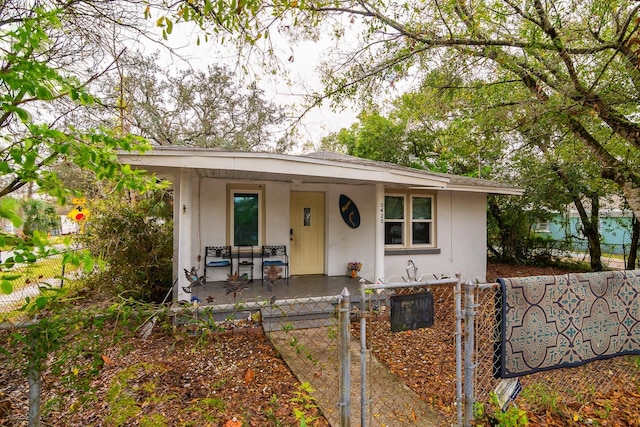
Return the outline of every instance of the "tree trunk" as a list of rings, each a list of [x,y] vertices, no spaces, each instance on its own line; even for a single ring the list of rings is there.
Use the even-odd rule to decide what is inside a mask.
[[[630,208],[634,214],[636,220],[640,220],[640,186],[635,186],[632,181],[627,181],[624,183],[618,183],[622,189],[626,200]]]
[[[592,271],[603,271],[603,266],[601,258],[602,253],[601,246],[599,228],[599,201],[598,196],[591,196],[591,214],[588,222],[589,226],[585,228],[585,234],[589,243],[590,263]]]
[[[599,229],[599,200],[597,195],[590,196],[591,204],[591,213],[589,216],[587,213],[583,203],[580,199],[574,199],[574,204],[579,214],[581,222],[583,226],[583,234],[587,239],[590,258],[590,264],[592,271],[602,271],[603,267],[601,259],[601,249]]]
[[[489,210],[489,214],[493,217],[497,224],[500,235],[500,251],[492,245],[489,245],[489,249],[496,257],[498,261],[504,261],[505,255],[505,242],[503,230],[504,226],[501,215],[501,211],[499,205],[494,197],[490,197],[488,201]]]
[[[635,215],[631,220],[632,232],[632,236],[631,241],[627,263],[625,269],[632,270],[636,268],[638,248],[638,244],[640,239],[640,223]]]

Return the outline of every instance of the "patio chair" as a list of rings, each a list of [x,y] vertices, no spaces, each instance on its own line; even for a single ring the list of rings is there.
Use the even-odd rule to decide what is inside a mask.
[[[233,274],[232,251],[230,246],[207,246],[205,249],[205,253],[204,276],[207,277],[207,269],[214,268],[229,268],[229,274]]]
[[[265,268],[273,266],[282,268],[284,271],[284,278],[286,283],[288,284],[289,272],[289,261],[286,249],[286,245],[264,245],[262,248],[262,259],[261,266],[262,282],[264,282],[265,276]]]

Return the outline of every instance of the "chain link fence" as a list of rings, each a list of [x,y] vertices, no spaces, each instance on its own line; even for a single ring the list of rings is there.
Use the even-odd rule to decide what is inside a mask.
[[[397,290],[383,289],[367,291],[363,301],[360,295],[341,295],[280,300],[246,302],[224,305],[208,305],[197,310],[197,320],[192,313],[178,322],[202,326],[203,322],[214,328],[240,327],[244,320],[249,325],[259,321],[274,346],[301,383],[310,383],[311,394],[330,426],[347,425],[343,417],[348,417],[350,426],[395,426],[399,425],[434,426],[453,425],[456,421],[456,372],[454,288],[451,283],[446,286],[411,286]],[[392,331],[391,305],[393,296],[428,295],[433,304],[432,317],[434,327],[396,332]]]
[[[526,410],[530,414],[545,414],[549,412],[571,412],[570,417],[579,417],[580,409],[587,407],[613,390],[617,392],[628,392],[636,396],[640,385],[640,358],[636,356],[624,356],[592,361],[582,366],[546,371],[518,377],[523,389],[513,403]],[[500,339],[500,329],[499,318],[495,315],[501,308],[501,291],[497,283],[486,287],[475,286],[475,300],[478,307],[475,322],[475,358],[477,366],[474,382],[475,401],[488,407],[492,404],[490,394],[498,387],[499,380],[496,375],[498,368],[495,356],[497,343]],[[588,415],[585,419],[589,424]]]
[[[38,297],[46,295],[47,290],[61,289],[66,279],[65,275],[70,273],[63,262],[64,254],[52,249],[50,254],[35,257],[31,254],[16,252],[5,252],[0,254],[2,271],[2,292],[0,292],[0,330],[10,330],[30,328],[37,326],[40,321],[36,318],[30,318],[29,310],[20,310],[26,303],[33,300],[38,305]],[[32,359],[26,367],[26,375],[28,383],[28,426],[40,426],[41,390],[40,364]],[[20,393],[11,385],[0,390],[0,403],[6,411],[10,408],[15,393]],[[39,345],[38,339],[32,337],[29,342],[29,346],[35,354]],[[4,417],[0,417],[1,423]]]
[[[450,281],[444,286],[404,286],[398,289],[367,290],[363,300],[361,295],[347,295],[351,304],[344,309],[345,295],[284,300],[248,302],[225,306],[213,305],[199,311],[200,320],[221,325],[234,319],[260,320],[263,328],[277,350],[301,382],[310,384],[315,401],[330,425],[345,425],[342,418],[347,416],[353,426],[366,426],[427,425],[440,426],[456,424],[458,408],[456,392],[460,373],[456,371],[456,316],[454,298],[454,281]],[[426,295],[431,303],[430,327],[395,331],[391,314],[393,297]],[[345,397],[345,381],[349,385]],[[346,327],[347,337],[343,336]]]
[[[430,281],[400,284],[396,287],[380,284],[354,295],[347,294],[281,300],[273,299],[229,304],[189,305],[176,313],[176,321],[195,331],[204,328],[227,331],[239,328],[262,328],[301,383],[309,383],[311,396],[324,417],[318,417],[313,425],[346,425],[345,416],[353,426],[394,426],[398,425],[435,426],[467,425],[470,417],[468,402],[491,405],[491,393],[499,384],[495,355],[501,326],[496,314],[501,308],[500,288],[495,284],[465,284],[464,288],[456,280],[437,279]],[[524,388],[514,403],[532,412],[554,411],[561,407],[576,409],[610,390],[627,390],[637,393],[640,375],[639,357],[617,357],[587,364],[581,367],[542,372],[519,378]],[[14,295],[0,295],[0,315],[6,315],[27,298],[39,295],[38,285],[61,287],[64,275],[60,254],[25,267],[23,286],[14,285],[16,294],[22,292],[22,300],[14,299]],[[414,321],[420,325],[407,324],[407,319],[394,315],[403,296],[406,304],[418,304],[422,315]],[[472,311],[474,328],[466,328],[462,318]],[[473,387],[471,397],[465,391],[469,381]],[[471,332],[474,339],[471,347],[466,340]],[[463,354],[472,354],[473,360],[463,360]],[[470,381],[466,376],[467,371],[474,373]],[[463,403],[466,422],[462,422]]]
[[[23,306],[28,299],[32,300],[38,297],[47,289],[60,289],[71,272],[70,268],[63,266],[64,253],[57,252],[38,258],[33,262],[27,262],[25,257],[8,252],[1,252],[0,256],[2,260],[1,266],[3,275],[0,279],[4,282],[0,296],[0,322],[6,322],[19,323],[25,320],[25,314],[18,309]]]
[[[259,328],[263,330],[301,384],[310,384],[308,391],[314,400],[313,405],[317,405],[325,419],[315,419],[311,425],[318,426],[339,425],[340,413],[342,365],[340,330],[340,318],[349,320],[349,312],[340,317],[340,307],[343,297],[339,295],[278,300],[259,300],[239,302],[232,304],[208,304],[197,309],[186,308],[177,312],[175,322],[193,330],[195,334],[203,328],[214,330],[232,331],[247,328]],[[350,350],[347,344],[346,353]]]
[[[378,289],[368,295],[369,312],[366,317],[366,329],[367,348],[371,350],[372,367],[369,375],[371,407],[371,416],[368,425],[373,426],[396,425],[431,425],[438,426],[453,425],[457,423],[461,386],[457,379],[461,380],[456,363],[456,322],[455,287],[453,283],[435,286],[409,286],[393,289]],[[422,296],[426,302],[426,316],[422,318],[425,327],[415,328],[391,312],[394,298],[407,296],[410,305]],[[405,403],[400,399],[401,393],[388,393],[385,387],[387,380],[377,370],[390,373],[401,380],[412,396],[416,396],[420,402]],[[386,413],[393,417],[390,423],[379,422],[377,415]],[[360,324],[354,324],[354,335],[360,339]]]
[[[500,326],[497,313],[501,308],[500,290],[497,284],[467,284],[460,288],[460,301],[465,301],[462,307],[456,307],[456,285],[451,284],[434,286],[406,286],[401,288],[368,290],[363,300],[357,295],[353,296],[349,317],[350,338],[347,351],[340,343],[340,327],[339,296],[332,302],[333,312],[330,323],[309,329],[299,328],[287,319],[303,314],[320,302],[311,300],[304,305],[292,306],[293,311],[282,315],[283,322],[269,334],[276,347],[302,382],[309,382],[316,391],[314,396],[331,425],[340,425],[340,396],[344,367],[341,363],[348,351],[349,357],[351,391],[349,400],[351,425],[362,426],[431,425],[436,426],[469,425],[474,415],[473,403],[488,407],[495,404],[490,397],[500,383],[496,355]],[[612,390],[637,393],[640,375],[639,357],[629,356],[591,362],[580,367],[553,370],[519,377],[523,389],[514,402],[529,413],[543,415],[550,411],[575,413]],[[397,319],[392,314],[393,299],[406,295],[427,295],[433,306],[425,328],[398,330]],[[474,324],[473,332],[457,320],[456,312]],[[473,373],[469,380],[471,394],[466,392],[467,372]],[[472,345],[465,341],[472,332]],[[464,345],[459,345],[457,337],[464,338]],[[473,312],[471,319],[466,312]]]

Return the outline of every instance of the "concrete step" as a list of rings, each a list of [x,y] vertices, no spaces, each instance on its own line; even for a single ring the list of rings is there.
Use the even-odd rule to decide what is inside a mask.
[[[262,316],[262,324],[265,332],[293,329],[304,329],[331,326],[337,323],[337,314],[335,305],[327,302],[310,302],[308,303],[287,303],[280,305],[269,306],[261,308]]]

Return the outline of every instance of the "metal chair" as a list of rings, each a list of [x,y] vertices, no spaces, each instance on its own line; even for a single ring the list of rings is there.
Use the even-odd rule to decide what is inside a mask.
[[[265,273],[265,268],[274,266],[283,268],[285,281],[288,285],[289,271],[289,260],[286,249],[286,245],[263,245],[261,254],[262,258],[261,266],[262,276],[262,280],[264,283]]]
[[[206,246],[205,251],[204,276],[207,277],[207,269],[212,268],[229,268],[229,274],[233,274],[232,251],[230,246]]]

